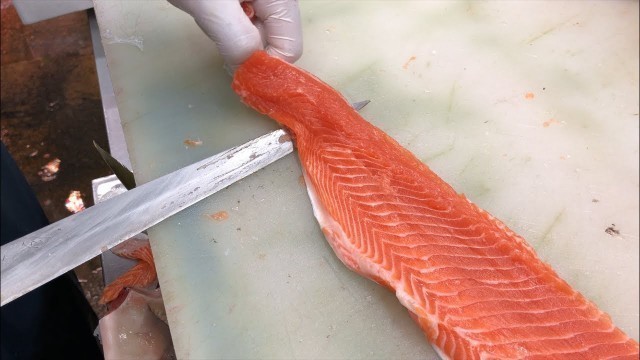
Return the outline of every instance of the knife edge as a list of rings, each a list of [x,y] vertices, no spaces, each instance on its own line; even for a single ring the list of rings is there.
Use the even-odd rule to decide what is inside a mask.
[[[136,234],[283,157],[294,150],[286,130],[276,130],[239,146],[227,150],[139,186],[124,193],[6,244],[0,248],[1,306],[32,290],[83,263]]]

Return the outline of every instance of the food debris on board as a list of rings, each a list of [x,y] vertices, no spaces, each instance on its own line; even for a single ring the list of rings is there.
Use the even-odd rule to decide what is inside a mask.
[[[530,92],[528,92],[524,95],[525,99],[530,100],[534,99],[535,96],[534,93]]]
[[[560,122],[552,118],[544,122],[543,123],[543,127],[547,128],[548,127],[553,124],[560,124]]]
[[[228,219],[229,217],[229,216],[228,212],[224,211],[220,211],[215,213],[207,215],[210,219],[218,221],[222,221]]]
[[[606,233],[612,236],[620,235],[620,231],[614,227],[616,226],[615,224],[611,224],[611,226],[607,227],[605,230]]]
[[[74,191],[71,191],[69,197],[66,199],[65,204],[65,208],[72,213],[76,213],[81,211],[85,209],[84,204],[81,193],[80,191]]]
[[[200,146],[204,143],[199,139],[187,139],[183,142],[185,146],[185,147],[190,148],[188,147],[193,147]]]
[[[56,175],[60,169],[61,159],[56,158],[43,166],[42,165],[41,169],[38,173],[42,180],[46,182],[50,181],[55,179],[57,175]]]
[[[403,64],[402,68],[406,70],[412,61],[413,62],[416,58],[416,56],[412,56]]]

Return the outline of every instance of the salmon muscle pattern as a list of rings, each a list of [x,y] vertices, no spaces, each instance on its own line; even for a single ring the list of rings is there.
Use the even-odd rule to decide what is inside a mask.
[[[402,304],[408,309],[436,350],[444,359],[604,359],[615,358],[638,359],[638,343],[612,324],[609,317],[560,278],[549,265],[540,260],[525,240],[459,194],[408,151],[383,132],[363,119],[338,92],[309,73],[263,52],[256,52],[236,71],[232,86],[246,104],[276,120],[291,131],[296,144],[316,218],[336,254],[350,269],[393,290]]]

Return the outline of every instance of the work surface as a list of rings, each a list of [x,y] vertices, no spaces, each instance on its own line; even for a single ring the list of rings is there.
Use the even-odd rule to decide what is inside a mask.
[[[403,144],[460,192],[522,234],[564,279],[610,314],[616,324],[638,340],[638,194],[638,2],[570,2],[301,1],[305,50],[298,65],[325,80],[352,101],[372,100],[361,114]],[[291,155],[152,228],[149,233],[178,358],[436,358],[417,327],[390,292],[348,271],[332,253],[313,217],[296,156]],[[242,105],[230,88],[230,79],[212,43],[188,16],[164,1],[98,1],[94,2],[135,177],[140,184],[277,128],[275,123]]]

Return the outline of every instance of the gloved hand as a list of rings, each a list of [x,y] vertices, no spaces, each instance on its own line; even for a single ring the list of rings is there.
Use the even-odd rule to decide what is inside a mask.
[[[191,15],[200,27],[215,43],[228,69],[232,72],[256,50],[264,49],[268,53],[292,63],[302,55],[302,33],[297,0],[249,0],[242,7],[240,3],[246,0],[167,0],[172,4]],[[243,7],[250,12],[252,7],[255,14],[250,20]]]

